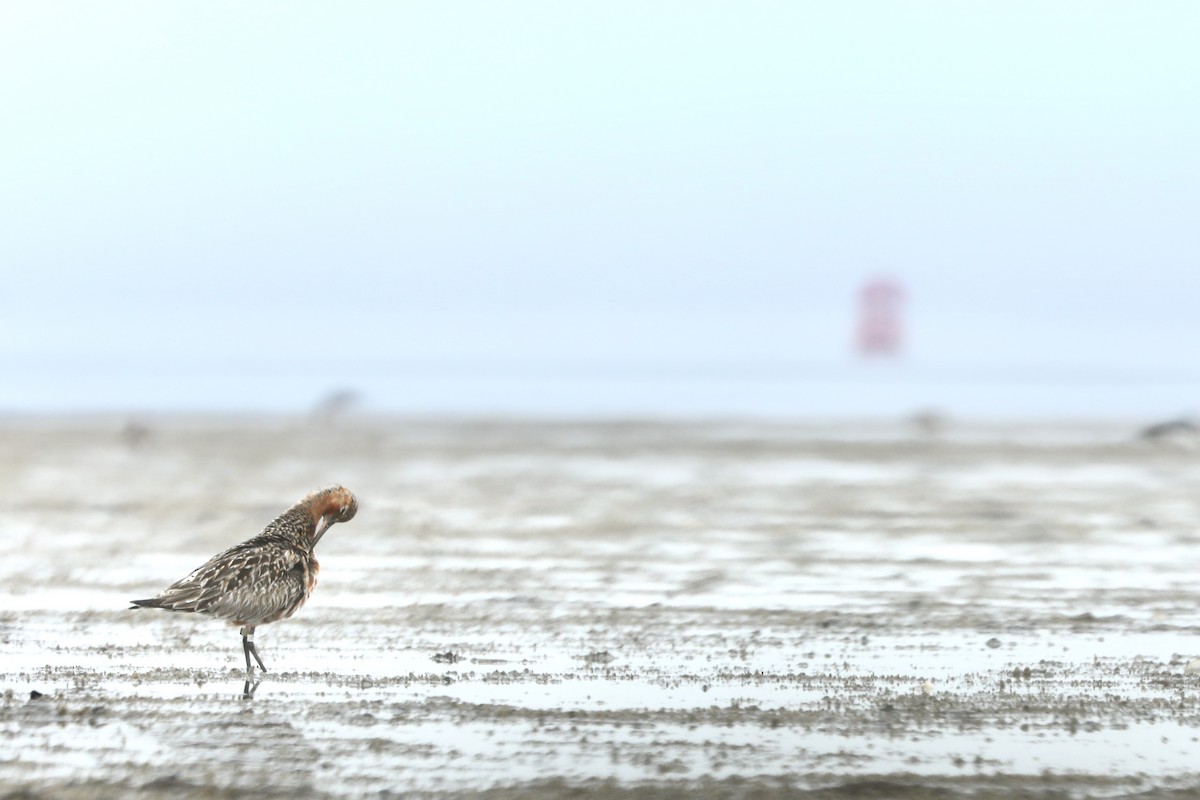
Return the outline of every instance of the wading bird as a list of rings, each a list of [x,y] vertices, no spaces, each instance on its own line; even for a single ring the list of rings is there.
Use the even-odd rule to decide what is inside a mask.
[[[316,586],[319,565],[314,555],[315,546],[332,524],[351,520],[357,512],[357,501],[353,493],[341,486],[332,486],[308,495],[273,521],[258,535],[215,556],[199,568],[150,599],[131,601],[135,607],[157,608],[207,614],[240,626],[247,673],[253,673],[252,655],[262,670],[267,671],[252,639],[257,626],[290,617],[303,605]]]

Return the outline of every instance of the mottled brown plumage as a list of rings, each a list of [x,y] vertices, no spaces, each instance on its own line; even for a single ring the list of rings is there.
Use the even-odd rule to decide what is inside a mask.
[[[137,607],[204,613],[240,625],[248,673],[252,671],[251,656],[267,671],[252,641],[255,627],[292,616],[309,597],[316,585],[319,566],[314,554],[316,544],[332,524],[352,520],[357,510],[357,501],[353,493],[341,486],[333,486],[310,494],[279,516],[258,535],[217,555],[183,579],[171,585],[152,599],[130,601]]]

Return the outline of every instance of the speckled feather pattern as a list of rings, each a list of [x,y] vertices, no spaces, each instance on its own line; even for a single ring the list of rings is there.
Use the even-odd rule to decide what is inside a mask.
[[[274,520],[258,535],[215,556],[186,577],[176,582],[151,599],[133,601],[136,606],[202,613],[228,620],[234,624],[252,627],[290,617],[304,604],[316,586],[319,566],[314,554],[315,544],[328,526],[352,518],[358,507],[353,494],[343,487],[335,486],[308,495]]]

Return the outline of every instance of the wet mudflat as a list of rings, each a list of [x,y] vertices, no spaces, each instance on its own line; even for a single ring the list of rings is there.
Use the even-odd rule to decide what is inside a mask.
[[[1169,792],[1188,797],[1200,786],[1200,677],[1186,667],[1200,652],[1200,453],[1178,443],[1138,441],[1131,426],[954,427],[929,437],[902,426],[366,421],[317,426],[296,420],[174,420],[131,430],[112,420],[7,421],[0,426],[0,692],[0,796],[47,797],[724,797],[1115,796]],[[358,517],[321,541],[321,586],[296,618],[259,629],[258,646],[271,673],[247,688],[237,630],[206,618],[126,608],[127,599],[149,596],[225,547],[246,538],[307,491],[336,481],[351,487],[362,502]]]

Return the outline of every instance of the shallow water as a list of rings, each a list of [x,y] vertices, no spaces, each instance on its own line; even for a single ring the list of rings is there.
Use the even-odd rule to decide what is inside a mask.
[[[0,789],[38,796],[240,794],[354,797],[385,793],[466,796],[487,793],[622,795],[646,787],[682,795],[846,789],[868,781],[909,789],[1113,795],[1200,783],[1200,675],[1184,671],[1200,648],[1194,579],[1200,568],[1200,463],[1187,447],[1140,442],[1120,427],[959,428],[931,438],[904,429],[738,423],[672,424],[362,421],[321,428],[298,421],[153,421],[136,437],[112,420],[44,420],[0,430],[4,558],[0,571]],[[306,490],[337,481],[357,491],[361,513],[321,541],[321,586],[296,618],[259,629],[258,647],[271,671],[247,698],[237,631],[210,619],[127,608],[262,526]]]

